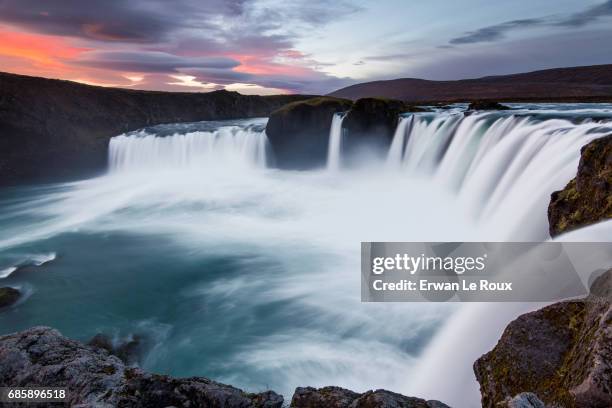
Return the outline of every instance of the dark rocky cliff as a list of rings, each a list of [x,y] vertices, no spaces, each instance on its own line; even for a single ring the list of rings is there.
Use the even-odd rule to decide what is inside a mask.
[[[475,374],[481,386],[482,404],[484,408],[494,408],[518,393],[533,392],[548,406],[568,408],[602,408],[612,406],[612,269],[608,271],[593,281],[590,295],[585,299],[557,303],[519,317],[508,325],[495,348],[476,361],[474,365]]]
[[[298,95],[258,96],[242,95],[236,92],[218,91],[207,93],[180,93],[141,91],[91,86],[72,82],[0,73],[0,185],[78,177],[103,170],[107,160],[107,147],[109,138],[124,132],[156,124],[268,116],[274,110],[290,102],[306,98]]]
[[[342,150],[343,159],[350,162],[353,156],[357,156],[361,148],[367,146],[367,152],[387,151],[399,119],[399,115],[406,112],[423,112],[423,109],[395,100],[380,98],[364,98],[353,103],[349,100],[329,97],[318,97],[312,99],[291,103],[272,113],[266,127],[266,131],[276,158],[278,167],[288,169],[306,169],[325,165],[327,157],[331,122],[334,114],[340,112],[347,112],[342,126],[346,132],[343,137]]]
[[[324,165],[327,156],[328,144],[328,138],[333,115],[350,109],[352,102],[344,99],[324,97],[320,97],[303,101],[291,103],[273,112],[270,116],[266,129],[266,133],[275,154],[276,164],[279,168],[292,169],[301,169],[320,166]]]
[[[564,189],[553,193],[548,209],[550,235],[555,236],[579,227],[595,223],[603,220],[612,218],[612,135],[607,136],[593,141],[581,148],[581,157],[576,177],[569,182]]]

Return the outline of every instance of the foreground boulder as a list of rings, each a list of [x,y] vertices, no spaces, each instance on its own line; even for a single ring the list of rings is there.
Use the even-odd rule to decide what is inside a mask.
[[[508,110],[512,108],[501,104],[495,101],[490,101],[484,100],[482,101],[474,101],[470,103],[467,110],[469,111],[482,110]]]
[[[21,295],[20,291],[11,287],[2,287],[0,290],[0,308],[8,307],[12,305],[18,301]]]
[[[317,408],[321,407],[332,408],[448,408],[448,406],[438,401],[428,401],[418,398],[410,397],[384,390],[368,391],[362,394],[357,393],[343,388],[330,386],[318,389],[310,387],[299,387],[296,389],[290,406],[296,408]]]
[[[375,151],[378,148],[384,155],[390,145],[401,114],[407,112],[420,112],[424,111],[422,108],[414,107],[398,100],[379,98],[364,98],[356,101],[344,120],[343,126],[347,131],[346,143],[343,150],[350,155],[364,147],[371,151],[373,146]]]
[[[495,407],[522,392],[531,392],[536,394],[546,406],[593,408],[612,407],[612,302],[610,296],[612,292],[612,269],[594,280],[590,296],[582,300],[561,302],[521,316],[508,325],[495,348],[475,362],[474,370],[481,387],[482,407]]]
[[[550,235],[554,236],[579,227],[595,223],[602,220],[612,218],[612,134],[595,140],[581,148],[581,156],[576,177],[569,182],[564,189],[553,193],[548,209]]]
[[[282,396],[270,391],[254,394],[201,377],[185,378],[178,379],[166,376],[147,373],[137,368],[129,368],[118,358],[99,348],[92,348],[64,337],[56,330],[46,327],[35,327],[25,331],[0,337],[0,387],[67,387],[68,406],[80,405],[85,407],[102,406],[141,407],[241,407],[281,408],[283,401]]]
[[[326,163],[329,140],[329,134],[332,120],[335,113],[344,112],[350,109],[353,103],[349,100],[329,97],[319,97],[302,101],[290,103],[275,111],[270,116],[266,128],[266,133],[272,147],[278,167],[288,169],[302,169],[321,166]]]

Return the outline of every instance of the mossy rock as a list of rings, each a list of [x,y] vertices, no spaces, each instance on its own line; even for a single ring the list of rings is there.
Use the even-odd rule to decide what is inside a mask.
[[[551,195],[551,201],[548,208],[549,228],[552,237],[568,231],[604,220],[612,218],[612,134],[601,138],[597,139],[584,146],[581,150],[581,156],[576,178],[572,179],[563,190],[555,192]]]
[[[533,392],[548,406],[571,408],[591,406],[612,406],[612,372],[608,369],[612,356],[612,333],[610,329],[612,322],[612,306],[609,297],[601,297],[602,288],[609,288],[612,284],[612,269],[594,281],[592,289],[595,293],[584,299],[557,303],[519,317],[508,325],[494,349],[484,355],[474,363],[474,371],[481,387],[482,407],[493,408],[507,399],[524,392]]]

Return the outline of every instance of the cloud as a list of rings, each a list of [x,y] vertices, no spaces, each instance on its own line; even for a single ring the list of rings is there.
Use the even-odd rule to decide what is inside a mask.
[[[503,38],[507,32],[514,30],[533,27],[541,25],[545,22],[540,19],[524,19],[520,20],[515,20],[496,25],[485,27],[474,31],[468,32],[462,36],[450,40],[449,43],[453,45],[496,41]]]
[[[317,81],[325,82],[336,78],[319,71],[325,65],[296,50],[295,45],[303,35],[360,10],[346,1],[330,2],[322,0],[185,0],[111,0],[86,2],[81,0],[0,0],[0,24],[10,30],[26,32],[34,36],[64,38],[72,42],[80,51],[78,55],[58,60],[66,69],[67,79],[76,79],[94,83],[97,76],[106,78],[116,76],[118,81],[125,81],[126,74],[136,74],[152,77],[138,81],[139,85],[156,83],[155,87],[166,89],[175,74],[190,75],[206,84],[229,85],[236,83],[281,87],[288,90],[312,92]],[[22,69],[35,70],[32,66]]]
[[[585,26],[607,16],[612,16],[612,0],[607,0],[606,2],[596,6],[591,7],[582,12],[571,14],[565,17],[555,19],[547,17],[528,19],[522,19],[510,21],[495,25],[484,27],[477,30],[468,32],[463,35],[450,40],[449,44],[456,45],[497,41],[505,38],[507,33],[513,31],[521,30],[526,28],[559,26],[564,27],[580,27]]]
[[[600,5],[594,6],[582,12],[573,14],[566,18],[558,22],[557,25],[569,27],[579,27],[584,26],[598,20],[602,17],[608,16],[612,16],[612,0],[609,0],[604,3]]]
[[[145,73],[160,73],[177,72],[182,68],[194,68],[231,69],[236,67],[241,64],[233,59],[225,57],[182,57],[163,52],[155,51],[88,51],[79,55],[72,63],[87,66],[121,71]]]

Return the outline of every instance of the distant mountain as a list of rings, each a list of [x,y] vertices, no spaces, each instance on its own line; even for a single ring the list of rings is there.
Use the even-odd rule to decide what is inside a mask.
[[[518,74],[482,77],[483,78],[449,81],[436,81],[408,78],[362,83],[340,89],[328,94],[332,96],[353,99],[368,97],[382,97],[405,100],[411,102],[449,102],[482,99],[492,99],[506,101],[550,101],[561,100],[570,102],[575,101],[612,101],[612,64],[580,67],[551,69]]]

